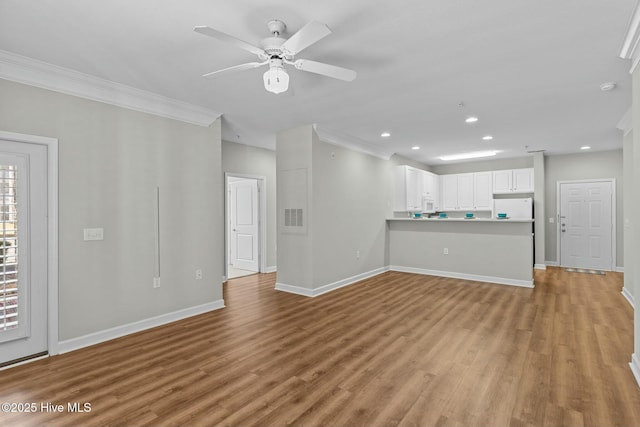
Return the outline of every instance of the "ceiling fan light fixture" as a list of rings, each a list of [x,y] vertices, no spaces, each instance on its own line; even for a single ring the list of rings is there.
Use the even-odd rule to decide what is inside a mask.
[[[264,84],[265,89],[270,92],[277,94],[284,92],[288,90],[289,82],[289,76],[288,74],[282,65],[282,61],[280,59],[279,63],[273,60],[270,64],[270,68],[265,72],[263,76]]]

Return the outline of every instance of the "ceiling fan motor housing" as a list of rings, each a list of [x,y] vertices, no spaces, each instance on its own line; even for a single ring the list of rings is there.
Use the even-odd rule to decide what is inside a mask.
[[[290,55],[285,55],[281,47],[281,45],[287,40],[283,38],[278,36],[265,38],[261,42],[261,46],[268,55],[266,59],[275,57],[283,59],[283,58],[290,59],[294,58]]]

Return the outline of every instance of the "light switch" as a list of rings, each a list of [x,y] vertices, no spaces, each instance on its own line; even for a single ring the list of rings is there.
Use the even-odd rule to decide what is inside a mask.
[[[103,240],[104,238],[104,232],[103,228],[86,228],[82,231],[84,231],[84,240],[87,241]]]
[[[555,222],[553,217],[549,217],[549,223],[554,223]]]

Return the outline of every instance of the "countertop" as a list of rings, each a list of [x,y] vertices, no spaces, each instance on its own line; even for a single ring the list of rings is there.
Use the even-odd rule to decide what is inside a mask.
[[[421,222],[455,222],[478,223],[485,223],[489,222],[496,223],[532,223],[535,221],[533,219],[529,220],[517,219],[508,219],[486,218],[474,218],[470,219],[464,218],[423,218],[425,217],[417,218],[410,218],[387,218],[387,221],[398,221]]]

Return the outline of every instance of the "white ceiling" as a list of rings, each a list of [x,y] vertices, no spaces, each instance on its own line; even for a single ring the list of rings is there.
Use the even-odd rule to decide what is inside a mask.
[[[618,56],[636,0],[406,0],[402,1],[356,0],[184,0],[180,1],[134,0],[0,0],[0,49],[156,93],[223,113],[223,139],[274,149],[276,131],[312,123],[329,132],[386,152],[395,152],[428,164],[442,164],[438,156],[468,151],[500,150],[499,157],[521,157],[529,150],[545,150],[550,154],[578,152],[581,145],[591,145],[595,151],[621,148],[622,134],[615,127],[631,105],[630,63]],[[276,17],[288,25],[288,37],[312,19],[328,24],[333,33],[296,56],[357,70],[358,78],[349,83],[291,69],[291,91],[278,96],[264,91],[261,68],[205,80],[201,74],[257,59],[251,53],[194,32],[195,25],[207,25],[256,45],[269,34],[264,23]],[[617,82],[616,90],[603,93],[598,86],[607,81]],[[464,124],[464,118],[473,114],[480,118],[475,125]],[[495,136],[492,142],[481,141],[486,133]],[[379,136],[384,130],[393,133],[387,140]]]

